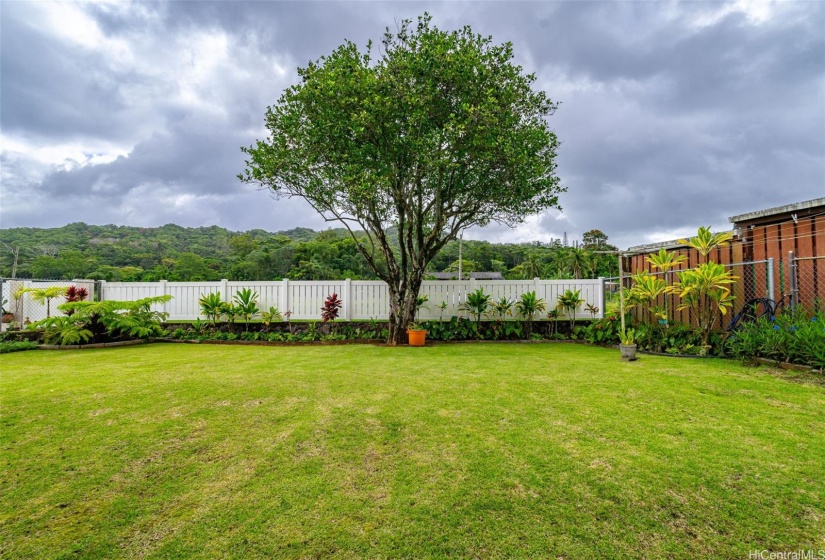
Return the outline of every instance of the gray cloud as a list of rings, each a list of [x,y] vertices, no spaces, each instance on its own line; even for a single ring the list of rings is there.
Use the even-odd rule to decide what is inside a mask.
[[[701,225],[725,226],[727,215],[822,196],[825,179],[825,5],[806,1],[769,7],[767,13],[745,13],[731,4],[614,2],[494,3],[175,2],[103,5],[81,3],[71,9],[85,17],[65,25],[92,25],[89,40],[41,22],[43,5],[0,3],[2,73],[0,119],[6,140],[2,155],[2,227],[59,225],[76,220],[158,226],[169,221],[190,226],[217,224],[236,229],[325,226],[301,201],[271,201],[265,192],[240,184],[235,177],[244,165],[239,148],[263,136],[263,112],[297,76],[294,69],[331,51],[346,38],[363,46],[397,21],[429,9],[438,25],[451,28],[466,24],[500,42],[513,41],[518,60],[562,106],[550,123],[562,141],[558,170],[568,190],[561,198],[564,213],[550,212],[514,232],[494,226],[470,235],[502,241],[579,235],[588,229],[600,228],[625,247]]]

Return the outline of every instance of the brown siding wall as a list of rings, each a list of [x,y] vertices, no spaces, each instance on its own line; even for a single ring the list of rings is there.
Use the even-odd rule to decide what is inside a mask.
[[[736,264],[753,261],[762,261],[770,258],[774,259],[775,300],[790,292],[788,272],[788,252],[793,251],[795,257],[802,259],[797,261],[800,303],[807,306],[813,306],[817,298],[825,304],[825,215],[800,217],[796,223],[791,219],[784,218],[778,223],[753,225],[741,224],[742,234],[746,241],[734,239],[730,246],[715,250],[709,255],[710,259],[723,264]],[[738,302],[733,306],[737,312],[741,304],[754,297],[763,297],[767,274],[764,266],[743,266],[733,269],[740,279],[734,290]],[[671,310],[671,321],[685,323],[694,322],[689,310],[675,312],[679,299],[673,295],[668,297],[668,305]],[[630,256],[627,260],[627,272],[633,274],[643,271],[651,271],[651,267],[645,260],[648,254]],[[695,266],[701,261],[698,252],[688,248],[677,248],[669,251],[687,257],[687,262],[681,267],[677,267],[674,271]],[[824,257],[819,259],[803,260],[809,257]]]

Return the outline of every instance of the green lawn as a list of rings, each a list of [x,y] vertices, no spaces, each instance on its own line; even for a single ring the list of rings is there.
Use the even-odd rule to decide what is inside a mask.
[[[56,352],[34,351],[0,356],[2,415],[0,487],[0,556],[11,558],[218,558],[465,558],[546,557],[747,558],[749,550],[825,550],[825,387],[792,376],[716,360],[687,360],[645,356],[637,363],[621,363],[616,350],[565,344],[474,344],[394,349],[370,346],[274,347],[155,344],[119,349]]]

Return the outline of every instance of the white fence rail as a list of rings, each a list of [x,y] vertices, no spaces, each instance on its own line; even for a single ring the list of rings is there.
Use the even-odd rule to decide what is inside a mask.
[[[264,310],[275,306],[281,313],[292,311],[291,320],[319,319],[323,303],[329,295],[336,293],[342,301],[343,307],[340,317],[345,320],[387,319],[389,315],[389,294],[387,285],[382,281],[337,280],[333,281],[292,281],[286,280],[264,282],[258,281],[178,282],[101,282],[102,300],[135,300],[151,296],[172,295],[171,301],[157,309],[169,312],[169,320],[194,320],[200,316],[199,298],[207,293],[219,292],[228,303],[239,289],[249,288],[258,293],[258,307]],[[460,315],[459,307],[466,299],[467,293],[481,288],[496,301],[504,297],[517,301],[523,293],[535,291],[538,297],[545,301],[548,309],[556,308],[558,297],[568,290],[579,290],[584,303],[576,310],[577,318],[586,319],[594,316],[584,308],[589,304],[599,308],[594,318],[602,318],[604,310],[604,279],[584,280],[531,280],[477,281],[472,279],[465,281],[424,281],[420,294],[428,297],[427,306],[421,311],[420,318],[425,320]],[[443,301],[447,305],[444,310],[439,309]]]

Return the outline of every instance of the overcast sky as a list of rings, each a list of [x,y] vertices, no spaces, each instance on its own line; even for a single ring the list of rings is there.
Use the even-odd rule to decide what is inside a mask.
[[[0,3],[0,125],[2,129],[0,227],[50,227],[78,221],[94,224],[220,226],[235,230],[327,227],[302,200],[281,201],[236,180],[245,159],[238,148],[265,137],[263,113],[297,77],[296,68],[327,54],[347,38],[362,46],[370,39],[379,39],[385,27],[428,10],[439,27],[451,29],[467,24],[498,42],[512,41],[518,62],[538,77],[537,85],[562,105],[549,123],[561,141],[558,172],[568,191],[560,197],[563,210],[532,218],[518,229],[494,228],[470,232],[468,236],[502,242],[557,238],[566,231],[573,240],[592,227],[602,229],[621,247],[678,237],[706,224],[726,228],[728,216],[825,195],[825,2],[533,2],[515,3],[277,2],[65,3],[4,1]]]

